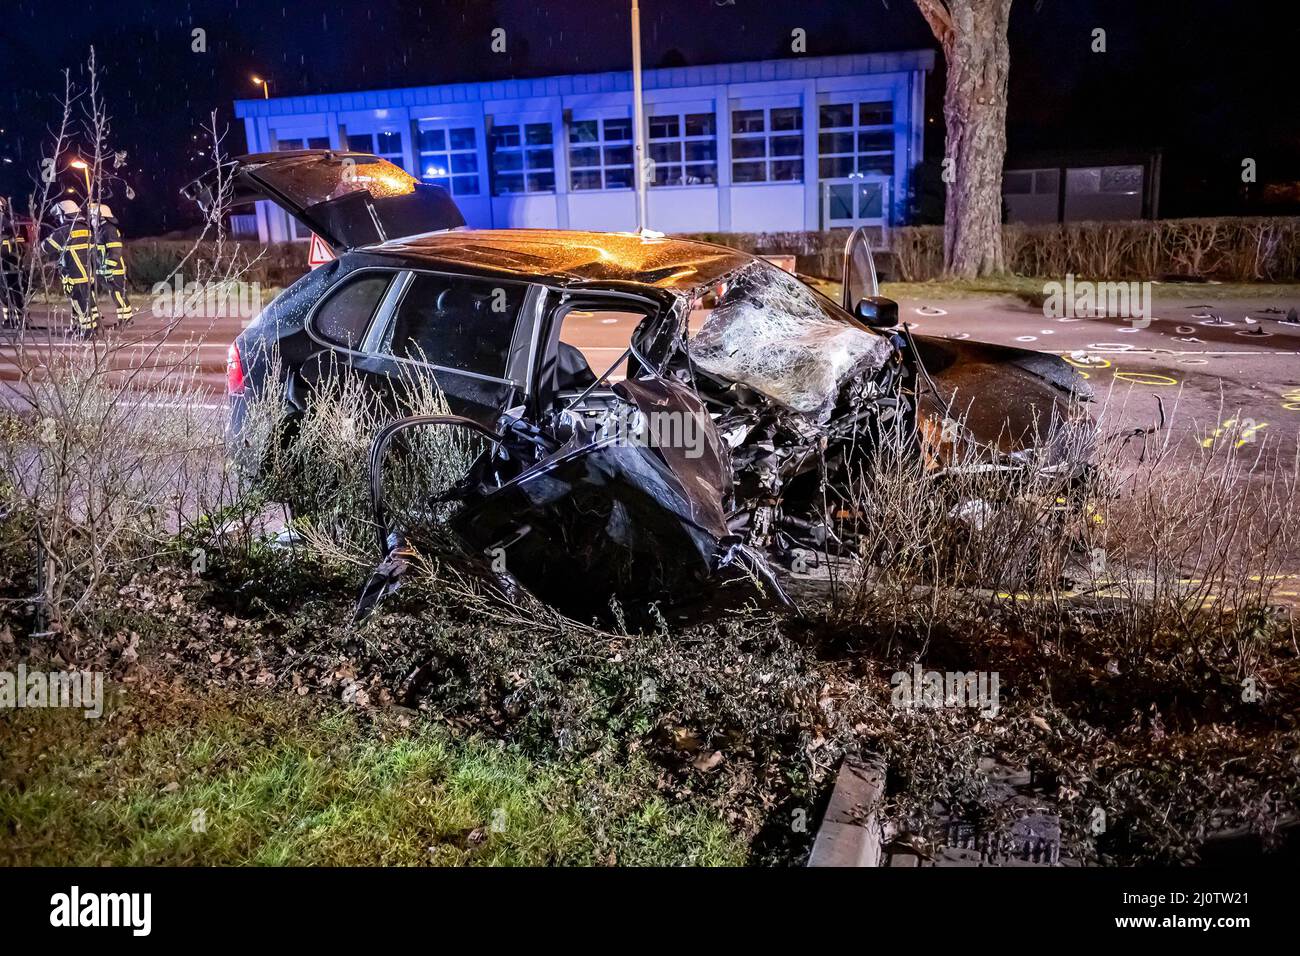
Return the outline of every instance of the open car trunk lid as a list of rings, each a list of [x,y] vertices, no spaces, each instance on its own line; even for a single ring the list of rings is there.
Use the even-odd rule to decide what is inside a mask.
[[[273,201],[338,252],[414,235],[464,226],[464,218],[446,189],[422,182],[391,162],[367,153],[326,150],[300,150],[242,156],[212,171],[185,187],[181,193],[207,211],[220,200],[239,207],[260,200]]]

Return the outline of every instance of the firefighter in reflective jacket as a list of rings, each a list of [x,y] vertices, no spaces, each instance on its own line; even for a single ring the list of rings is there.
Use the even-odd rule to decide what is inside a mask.
[[[58,255],[57,265],[64,292],[69,298],[77,325],[76,332],[83,337],[94,335],[99,323],[98,308],[93,295],[93,238],[90,226],[76,203],[71,200],[62,200],[52,207],[52,216],[55,228],[44,241],[44,247]]]
[[[95,273],[106,285],[114,303],[118,326],[127,326],[132,320],[134,312],[128,297],[123,243],[121,231],[111,209],[106,204],[93,204],[91,208],[91,224],[95,240],[94,254]]]
[[[24,311],[24,301],[22,277],[25,256],[26,236],[13,217],[10,204],[4,197],[0,197],[0,323],[5,327],[21,327]]]

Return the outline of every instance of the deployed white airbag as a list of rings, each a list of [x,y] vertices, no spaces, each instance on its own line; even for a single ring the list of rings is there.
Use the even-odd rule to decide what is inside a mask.
[[[774,401],[823,423],[830,417],[842,386],[851,378],[879,371],[893,350],[887,338],[864,330],[840,318],[809,288],[779,269],[756,263],[738,273],[690,344],[691,361],[712,375],[746,385]]]

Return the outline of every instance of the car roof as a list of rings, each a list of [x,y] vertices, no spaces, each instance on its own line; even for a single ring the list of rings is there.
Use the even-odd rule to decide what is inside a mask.
[[[734,249],[703,242],[664,237],[642,237],[637,234],[534,229],[487,230],[459,229],[400,238],[360,250],[368,254],[391,255],[445,265],[466,267],[520,277],[590,282],[627,281],[677,292],[696,290],[756,260],[754,256]]]

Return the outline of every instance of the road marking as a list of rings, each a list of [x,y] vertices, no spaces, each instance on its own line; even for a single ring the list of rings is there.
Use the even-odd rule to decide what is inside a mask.
[[[1201,355],[1215,357],[1240,356],[1279,356],[1300,355],[1300,351],[1248,350],[1249,349],[1220,351],[1212,350],[1178,350],[1159,348],[1150,348],[1126,346],[1116,351],[1138,354]],[[1063,356],[1080,349],[1056,350],[1051,353]],[[1089,346],[1095,351],[1105,351]]]
[[[1174,386],[1179,384],[1177,379],[1167,376],[1151,373],[1116,371],[1113,378],[1134,384],[1155,387],[1165,387]]]
[[[1087,361],[1078,361],[1073,356],[1073,352],[1061,353],[1061,357],[1071,366],[1082,369],[1087,368],[1105,369],[1112,366],[1111,360],[1105,359],[1098,359],[1090,356]]]
[[[1268,422],[1257,422],[1253,419],[1249,418],[1238,419],[1234,417],[1223,421],[1210,436],[1201,441],[1201,447],[1206,448],[1212,448],[1221,436],[1230,431],[1240,436],[1235,443],[1235,448],[1242,448],[1245,444],[1253,442],[1257,431],[1268,426]]]

